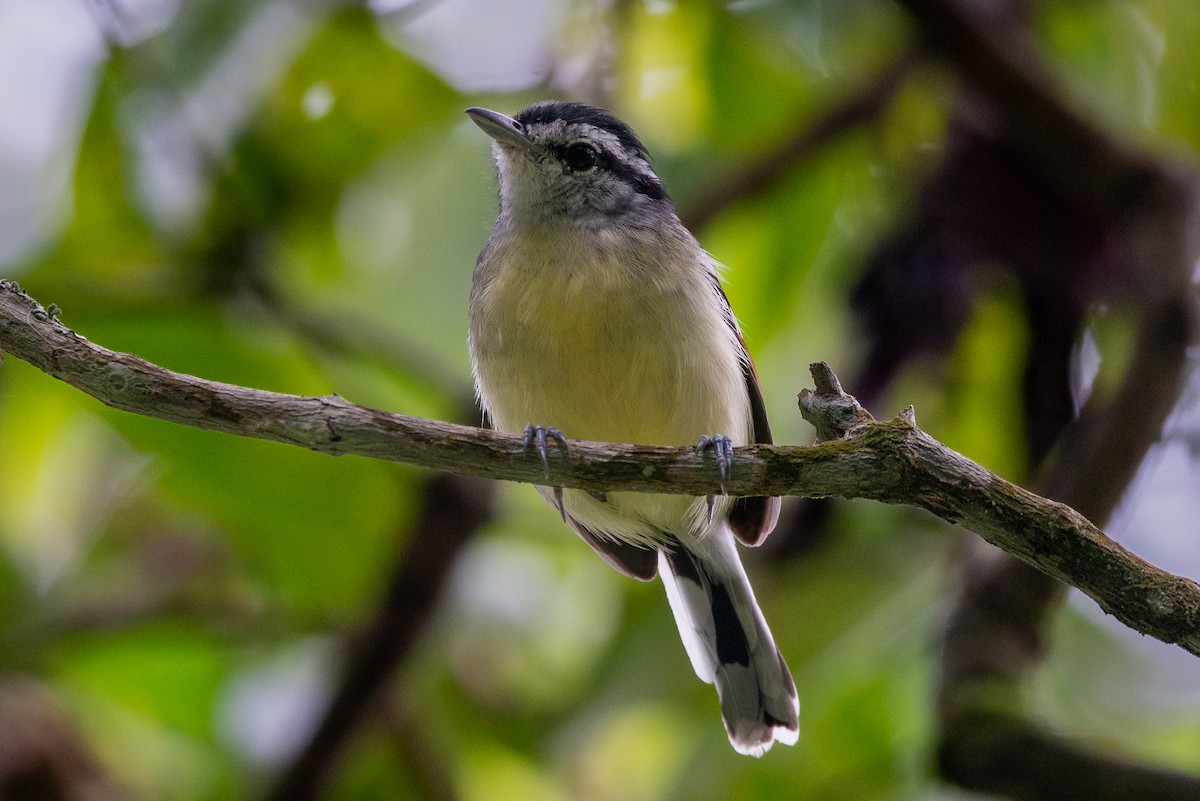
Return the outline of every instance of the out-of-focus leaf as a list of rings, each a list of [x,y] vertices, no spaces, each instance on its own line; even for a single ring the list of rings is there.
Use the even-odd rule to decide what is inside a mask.
[[[630,101],[621,110],[652,148],[661,151],[681,147],[697,138],[705,126],[710,112],[708,91],[704,80],[706,69],[702,47],[711,25],[715,11],[705,4],[680,4],[666,9],[635,5],[629,9],[628,30],[624,44],[628,55],[619,66],[619,79],[625,86],[624,94]]]
[[[796,311],[797,298],[803,298],[802,287],[816,285],[814,289],[834,289],[815,280],[837,261],[840,249],[847,244],[834,224],[834,210],[852,184],[849,180],[859,164],[846,156],[857,156],[858,150],[848,149],[806,165],[793,181],[759,202],[746,204],[725,215],[706,232],[704,245],[720,260],[731,267],[727,279],[727,293],[750,343],[762,342],[773,336]]]
[[[150,226],[131,199],[130,162],[115,118],[122,88],[116,76],[118,69],[110,63],[102,75],[97,100],[83,138],[75,176],[74,206],[70,213],[71,219],[51,257],[54,270],[76,274],[76,281],[122,288],[122,296],[137,298],[172,285],[177,278]]]
[[[669,790],[678,780],[691,739],[676,709],[660,704],[627,707],[615,712],[590,730],[588,746],[578,749],[576,758],[580,763],[570,765],[572,797],[594,797],[632,801],[654,801],[669,796]]]
[[[226,664],[219,648],[205,635],[182,623],[165,623],[117,633],[75,637],[57,648],[54,661],[59,678],[77,691],[105,697],[146,718],[199,739],[207,739],[211,733],[211,710]]]
[[[571,797],[556,779],[548,774],[536,764],[517,754],[495,746],[478,748],[462,766],[459,789],[463,801],[490,801],[497,798],[526,799],[530,801],[563,801]]]
[[[1027,340],[1023,309],[1013,295],[998,295],[985,300],[976,306],[972,319],[963,333],[949,380],[953,387],[951,406],[946,410],[947,418],[935,435],[951,447],[988,466],[993,472],[1019,482],[1025,471],[1026,458],[1023,451],[1021,403],[1019,377],[1022,371]]]
[[[384,41],[371,14],[353,10],[341,12],[328,21],[293,65],[278,91],[271,96],[255,127],[278,173],[295,186],[293,198],[300,209],[324,210],[312,206],[359,172],[395,143],[408,139],[416,132],[442,131],[447,111],[457,105],[457,97],[438,78]]]

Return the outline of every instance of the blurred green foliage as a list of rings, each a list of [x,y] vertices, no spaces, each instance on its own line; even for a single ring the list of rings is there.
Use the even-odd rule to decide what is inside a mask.
[[[553,14],[562,42],[590,29],[605,45],[577,53],[544,42],[513,40],[508,48],[544,48],[547,69],[515,94],[465,92],[397,46],[392,32],[440,5],[416,3],[380,17],[363,10],[290,11],[275,28],[253,31],[279,4],[209,0],[182,4],[167,29],[126,48],[113,45],[99,72],[73,165],[72,199],[41,250],[3,268],[42,301],[64,307],[63,322],[95,342],[206,378],[299,394],[337,393],[356,402],[431,417],[457,417],[471,387],[464,338],[470,272],[496,207],[488,144],[460,113],[474,103],[513,112],[537,97],[577,93],[610,106],[643,133],[680,208],[874,78],[908,47],[909,24],[896,7],[878,1],[528,5],[521,13]],[[111,777],[141,798],[180,801],[255,797],[300,743],[338,676],[340,650],[364,625],[410,528],[425,476],[418,470],[186,429],[110,410],[10,357],[0,370],[0,673],[32,676],[52,689]],[[428,798],[447,788],[463,799],[946,799],[931,766],[938,632],[963,538],[921,515],[863,504],[837,505],[830,537],[796,561],[746,556],[766,613],[794,670],[802,698],[800,743],[755,762],[732,753],[721,729],[714,691],[693,677],[659,586],[626,581],[602,564],[527,487],[503,487],[501,514],[463,558],[423,641],[338,767],[330,799]],[[920,180],[937,158],[953,88],[933,67],[921,67],[872,123],[836,138],[765,193],[735,202],[697,235],[728,268],[729,292],[759,366],[778,442],[805,442],[811,435],[792,405],[812,360],[851,365],[861,354],[847,299],[864,257],[887,229],[904,219]],[[1200,7],[1192,0],[1049,4],[1036,29],[1073,93],[1130,137],[1183,152],[1200,148]],[[878,415],[915,403],[924,429],[1001,474],[1023,480],[1018,389],[1025,319],[1003,286],[981,304],[952,360],[910,369]],[[1146,668],[1091,619],[1072,612],[1061,622],[1061,652],[1037,684],[1037,701],[1063,728],[1085,735],[1101,720],[1108,745],[1198,771],[1195,717],[1148,714],[1137,686]],[[611,94],[598,99],[582,89],[596,72]],[[245,57],[246,48],[274,52],[269,63]]]

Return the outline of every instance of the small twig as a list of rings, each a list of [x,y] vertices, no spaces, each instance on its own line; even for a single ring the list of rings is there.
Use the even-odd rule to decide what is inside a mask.
[[[874,422],[874,418],[862,407],[854,397],[844,392],[839,380],[827,363],[819,362],[809,365],[814,382],[815,390],[803,389],[798,396],[798,403],[802,417],[817,430],[817,441],[835,440],[851,435],[856,429]],[[910,417],[913,413],[910,406],[906,412]]]

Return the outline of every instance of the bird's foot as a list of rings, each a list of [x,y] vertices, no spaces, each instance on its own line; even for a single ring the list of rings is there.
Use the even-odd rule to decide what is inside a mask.
[[[526,452],[533,448],[539,456],[544,466],[545,477],[549,479],[548,441],[552,440],[557,443],[564,453],[569,452],[569,447],[563,434],[557,428],[528,424],[523,432],[522,447]]]
[[[707,450],[712,450],[716,458],[719,472],[720,486],[722,495],[727,495],[726,484],[733,466],[733,445],[731,439],[724,435],[703,435],[696,446],[696,452],[701,455]],[[714,499],[712,495],[706,496],[709,523],[712,521]]]
[[[560,447],[564,454],[569,453],[569,447],[563,434],[556,428],[539,425],[528,424],[523,432],[522,445],[524,451],[535,450],[543,464],[545,477],[549,478],[548,443],[551,439]],[[563,491],[561,487],[553,487],[554,501],[564,521],[566,517],[563,502]]]

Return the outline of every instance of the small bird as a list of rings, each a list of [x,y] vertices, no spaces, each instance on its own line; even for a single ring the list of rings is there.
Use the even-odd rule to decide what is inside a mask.
[[[564,432],[579,439],[654,445],[692,445],[714,451],[723,483],[732,462],[732,446],[772,441],[757,376],[719,278],[719,266],[681,222],[643,144],[629,126],[606,111],[580,103],[551,101],[534,104],[513,117],[475,107],[465,112],[492,140],[499,181],[500,212],[474,270],[470,302],[469,344],[478,395],[488,421],[496,430],[518,433],[547,460],[548,444],[565,449]],[[733,540],[759,545],[778,521],[779,498],[760,497],[720,498],[538,487],[576,533],[615,569],[646,582],[660,572],[683,642],[698,677],[716,685],[727,735],[736,751],[760,757],[777,741],[794,745],[798,736],[798,701],[794,682],[754,597]]]

